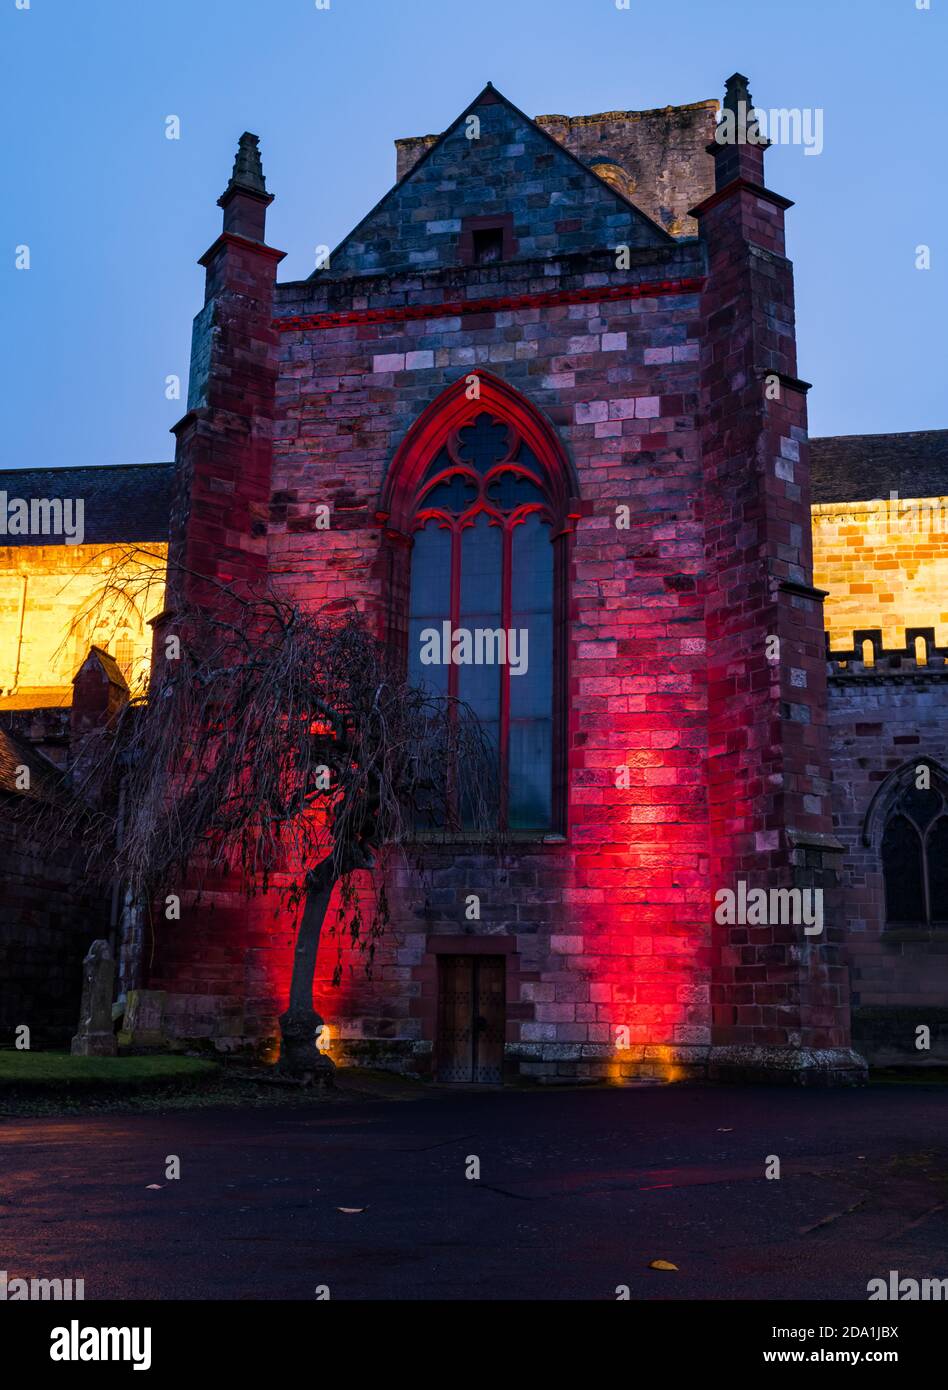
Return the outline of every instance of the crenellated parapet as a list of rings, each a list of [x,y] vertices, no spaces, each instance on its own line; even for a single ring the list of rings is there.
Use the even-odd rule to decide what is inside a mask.
[[[905,628],[905,647],[885,647],[881,628],[857,629],[852,632],[853,646],[849,649],[830,649],[830,634],[826,633],[827,670],[830,678],[879,678],[892,676],[948,678],[948,646],[938,646],[934,627]]]

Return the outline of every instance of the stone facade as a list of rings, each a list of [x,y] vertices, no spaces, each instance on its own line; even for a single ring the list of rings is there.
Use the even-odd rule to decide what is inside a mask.
[[[929,432],[866,439],[842,438],[821,442],[820,474],[812,510],[816,583],[827,592],[825,619],[829,652],[829,713],[832,743],[834,827],[846,850],[841,862],[839,904],[851,980],[854,1040],[872,1064],[944,1065],[948,1060],[948,924],[889,922],[881,854],[887,806],[899,784],[921,767],[948,769],[948,484],[948,434]],[[918,1028],[930,1030],[930,1048],[918,1047]]]
[[[615,111],[584,116],[538,115],[535,124],[628,197],[655,222],[674,235],[695,235],[697,228],[690,211],[714,188],[714,163],[707,147],[713,138],[718,101],[706,101],[687,105],[642,111]],[[402,179],[439,137],[433,135],[396,140],[398,180]]]
[[[896,499],[853,500],[819,504],[813,508],[813,534],[817,559],[815,582],[830,594],[826,607],[826,625],[832,649],[848,647],[856,630],[878,630],[877,646],[892,650],[903,647],[907,630],[932,628],[934,642],[948,646],[948,497],[901,495]]]
[[[945,1065],[948,1061],[948,924],[888,923],[880,847],[885,827],[885,795],[901,773],[912,775],[923,764],[948,769],[948,651],[929,648],[925,664],[916,662],[914,646],[907,651],[887,652],[879,648],[871,665],[863,662],[861,648],[837,653],[830,664],[829,705],[833,753],[835,825],[846,850],[841,866],[839,904],[851,977],[854,1035],[861,1050],[874,1065]],[[930,1048],[919,1049],[916,1031],[921,1024],[931,1030]]]
[[[89,897],[76,882],[75,864],[66,845],[51,854],[44,828],[42,805],[55,786],[56,772],[30,742],[0,728],[0,1005],[0,1036],[7,1047],[14,1044],[18,1027],[29,1027],[31,1048],[64,1047],[74,1032],[79,1011],[83,958],[92,941],[108,928],[108,907],[102,897]],[[28,783],[24,783],[23,769],[29,773]]]
[[[718,929],[708,909],[715,891],[742,876],[761,884],[812,888],[831,880],[838,847],[832,837],[822,627],[810,553],[804,386],[795,379],[791,273],[783,252],[784,199],[763,189],[762,151],[716,148],[693,215],[701,236],[676,238],[488,86],[307,282],[274,284],[278,254],[263,243],[263,181],[228,186],[223,236],[209,254],[206,309],[227,328],[212,346],[198,404],[178,427],[180,490],[171,544],[240,579],[264,572],[304,605],[353,598],[388,641],[402,640],[410,540],[391,500],[425,433],[419,423],[453,409],[473,377],[486,412],[531,421],[554,438],[570,500],[563,544],[564,806],[556,831],[517,845],[501,867],[459,845],[429,852],[426,874],[393,873],[394,921],[369,978],[341,938],[323,945],[317,1004],[350,1054],[380,1053],[424,1071],[437,1061],[437,990],[442,955],[504,958],[506,1066],[536,1077],[754,1073],[836,1080],[860,1074],[848,1036],[848,994],[836,921],[815,945],[796,927]],[[271,1026],[287,981],[292,925],[268,900],[250,904],[230,888],[163,927],[152,986],[167,992],[167,1016],[181,1037],[194,1037],[194,1017],[212,1018],[222,1047]],[[472,253],[483,230],[497,235],[498,254],[480,262]],[[477,928],[465,924],[462,905],[473,891],[483,904]],[[767,664],[766,639],[777,633],[784,649],[776,668]],[[257,236],[237,235],[234,218],[257,214]],[[230,361],[249,373],[249,390],[235,392]],[[272,505],[265,535],[252,524],[266,499]],[[327,531],[316,520],[325,505],[333,518]],[[343,986],[327,987],[338,963]],[[776,375],[776,400],[763,388]]]
[[[859,1044],[874,1060],[943,1061],[948,990],[948,931],[892,929],[886,922],[874,797],[916,755],[947,768],[943,536],[935,524],[910,538],[880,499],[918,477],[932,495],[948,494],[941,435],[810,442],[795,352],[792,268],[784,251],[786,199],[766,188],[761,146],[712,144],[715,101],[651,112],[529,119],[489,85],[443,135],[398,142],[399,182],[307,281],[277,283],[281,253],[265,244],[267,194],[255,136],[245,134],[223,198],[223,232],[204,257],[206,302],[195,320],[188,412],[179,424],[169,541],[172,566],[162,636],[181,597],[219,603],[221,585],[250,590],[269,583],[306,608],[353,600],[394,650],[408,650],[415,486],[450,430],[484,413],[529,441],[557,491],[554,817],[547,831],[515,835],[501,863],[470,843],[427,844],[422,865],[391,868],[392,920],[370,968],[331,916],[317,963],[316,1004],[331,1028],[333,1056],[436,1075],[444,1073],[444,1003],[459,962],[500,999],[502,1073],[541,1081],[701,1076],[827,1082],[859,1080],[863,1062],[851,1049],[850,994]],[[122,960],[123,989],[145,988],[176,1044],[271,1055],[287,992],[296,921],[275,890],[250,899],[231,881],[185,897],[181,920],[161,923],[147,977],[135,915]],[[798,920],[753,924],[718,920],[715,895],[741,886],[825,897],[823,930],[810,936]],[[918,1022],[933,1028],[932,1050],[919,1057],[912,1041]],[[734,76],[726,101],[749,99],[744,78]],[[915,665],[919,629],[928,664]]]
[[[109,649],[133,688],[147,678],[152,636],[149,622],[162,608],[172,465],[155,465],[3,471],[0,499],[5,518],[0,536],[0,710],[69,707],[73,677],[93,644]],[[69,506],[74,514],[72,539],[29,529],[12,534],[5,515],[18,499],[45,504],[35,515],[38,523],[49,517],[48,505]],[[129,582],[123,599],[115,593],[112,576],[118,566]]]

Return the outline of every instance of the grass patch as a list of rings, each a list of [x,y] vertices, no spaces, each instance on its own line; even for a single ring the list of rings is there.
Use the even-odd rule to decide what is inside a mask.
[[[871,1085],[933,1086],[941,1087],[948,1086],[948,1067],[936,1066],[914,1067],[898,1067],[870,1068],[869,1081]]]
[[[113,1057],[75,1057],[66,1052],[0,1050],[0,1116],[48,1115],[81,1111],[165,1109],[199,1101],[217,1088],[222,1070],[214,1061],[171,1055],[156,1055]]]
[[[427,1092],[419,1082],[368,1069],[340,1069],[335,1089],[282,1085],[270,1069],[167,1054],[105,1058],[72,1057],[69,1053],[1,1051],[0,1056],[0,1118],[119,1112],[147,1112],[207,1108],[305,1107],[330,1102],[415,1099]]]
[[[48,1087],[135,1087],[209,1079],[220,1070],[215,1062],[186,1057],[158,1055],[113,1057],[76,1057],[68,1053],[0,1050],[0,1087],[20,1086],[32,1089]]]

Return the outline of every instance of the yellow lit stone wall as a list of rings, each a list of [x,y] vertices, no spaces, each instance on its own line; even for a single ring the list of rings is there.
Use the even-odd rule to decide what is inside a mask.
[[[72,678],[91,645],[103,646],[117,658],[132,688],[147,675],[151,649],[150,620],[162,610],[166,545],[152,542],[134,552],[111,545],[0,547],[0,708],[13,704],[50,705],[70,702]],[[948,497],[929,499],[878,500],[816,505],[812,509],[815,585],[829,592],[824,611],[832,649],[850,648],[854,629],[881,628],[885,648],[903,648],[906,627],[935,627],[937,644],[948,647]],[[129,593],[125,600],[113,593],[119,565]]]
[[[134,549],[103,545],[0,546],[0,707],[68,704],[71,700],[73,677],[92,644],[103,647],[117,659],[132,689],[148,675],[152,632],[147,623],[162,610],[166,545],[156,543]]]
[[[934,627],[938,646],[948,645],[948,497],[939,498],[878,500],[817,505],[812,508],[815,586],[829,592],[824,609],[832,649],[851,649],[853,629],[882,629],[884,648],[904,648],[906,627]]]

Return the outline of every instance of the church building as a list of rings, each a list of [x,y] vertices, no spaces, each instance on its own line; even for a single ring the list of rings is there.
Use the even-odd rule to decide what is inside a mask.
[[[651,111],[529,118],[489,83],[443,134],[398,140],[396,184],[303,282],[278,279],[283,252],[267,244],[268,191],[257,136],[242,135],[218,238],[203,256],[206,301],[194,320],[188,410],[177,426],[174,477],[156,467],[138,478],[148,540],[192,575],[275,588],[305,607],[353,601],[417,679],[472,704],[497,748],[508,850],[500,864],[471,837],[430,837],[422,874],[406,863],[391,870],[392,920],[370,967],[341,931],[322,940],[315,1002],[329,1025],[331,1056],[456,1083],[706,1078],[849,1084],[863,1080],[867,1063],[948,1061],[948,432],[810,440],[795,341],[793,273],[784,244],[790,201],[765,184],[765,139],[720,139],[717,101]],[[176,1045],[269,1055],[286,1002],[295,920],[275,891],[252,899],[223,884],[167,922],[126,913],[122,975]],[[2,725],[41,746],[36,710],[8,684],[0,703]],[[30,572],[29,546],[0,547],[0,623],[9,626],[14,574]],[[746,78],[728,79],[725,111],[753,110]],[[89,644],[133,666],[141,629],[117,652],[100,631]],[[447,660],[455,633],[472,633],[472,660]]]

